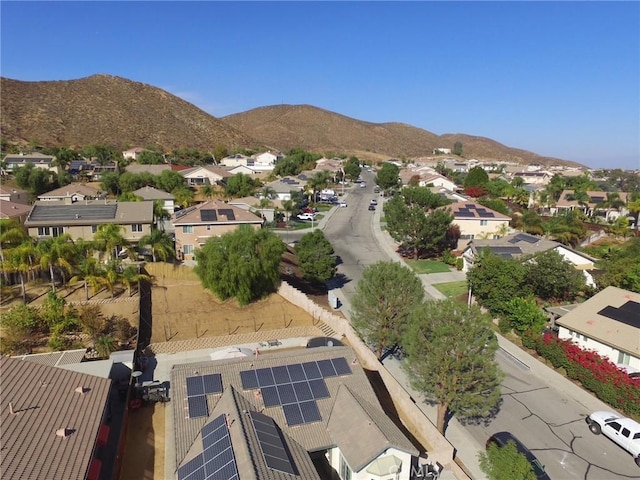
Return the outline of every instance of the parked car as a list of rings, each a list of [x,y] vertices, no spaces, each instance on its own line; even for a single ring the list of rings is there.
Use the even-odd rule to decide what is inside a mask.
[[[361,182],[360,184],[360,188],[366,188],[366,186],[367,186],[365,182]]]
[[[371,211],[375,211],[376,207],[375,205],[371,204],[368,206],[368,210]]]
[[[339,207],[344,208],[348,207],[347,206],[347,203],[345,201],[341,201],[338,203]]]
[[[597,411],[590,414],[586,419],[586,421],[592,433],[598,435],[602,433],[632,455],[636,463],[640,468],[640,423],[630,418],[625,418],[611,412],[603,411]]]
[[[371,199],[370,201],[370,205],[372,205],[376,206],[377,204],[377,200],[375,199]]]
[[[380,191],[380,187],[376,185],[374,188],[374,193],[379,193]]]
[[[509,441],[513,441],[519,453],[523,454],[531,464],[534,472],[538,480],[550,480],[550,478],[544,469],[544,467],[528,448],[523,444],[513,435],[509,432],[499,432],[492,435],[486,442],[486,449],[492,444],[494,444],[500,448],[504,447]]]
[[[297,217],[299,220],[308,221],[314,220],[316,218],[316,214],[314,213],[300,213],[302,214],[298,214]]]

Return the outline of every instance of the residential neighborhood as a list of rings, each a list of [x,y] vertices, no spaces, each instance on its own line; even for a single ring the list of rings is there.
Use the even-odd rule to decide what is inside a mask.
[[[137,147],[121,151],[127,164],[114,160],[114,167],[84,175],[78,164],[66,166],[71,182],[41,191],[20,187],[21,161],[48,170],[56,159],[40,155],[12,155],[5,159],[0,210],[2,214],[3,290],[15,292],[1,314],[10,318],[10,308],[35,302],[45,311],[61,291],[83,317],[61,334],[32,330],[38,338],[59,338],[60,343],[31,343],[11,338],[1,359],[2,423],[2,442],[12,449],[2,456],[1,467],[12,478],[66,474],[67,478],[131,478],[142,469],[173,479],[218,478],[460,479],[481,478],[475,434],[451,419],[445,431],[411,378],[402,373],[402,345],[388,344],[379,359],[368,335],[358,323],[358,291],[346,285],[328,289],[337,272],[365,283],[367,270],[380,262],[367,245],[377,245],[380,255],[404,265],[430,301],[452,301],[469,308],[477,304],[488,310],[496,337],[526,352],[535,351],[544,335],[601,355],[625,378],[640,371],[639,292],[606,277],[616,250],[637,241],[638,198],[633,192],[592,190],[591,172],[563,178],[562,171],[495,166],[478,160],[449,159],[450,151],[439,149],[433,161],[367,163],[324,156],[281,174],[278,168],[297,157],[275,152],[229,154],[214,165],[136,164],[148,150]],[[198,256],[207,244],[229,247],[222,239],[266,231],[284,243],[285,255],[297,254],[300,263],[305,235],[330,231],[329,226],[342,232],[327,240],[336,251],[315,257],[340,257],[320,295],[315,290],[303,291],[304,276],[288,258],[278,267],[281,279],[275,293],[291,306],[279,313],[254,314],[248,323],[234,325],[231,314],[205,309],[182,292],[175,300],[170,293],[182,284],[195,296],[199,263],[213,259]],[[491,292],[511,288],[529,291],[521,301],[538,309],[526,333],[509,311],[515,304],[499,304]],[[154,413],[145,420],[168,430],[162,441],[157,433],[146,454],[133,462],[127,432],[146,432],[144,410]],[[129,338],[115,341],[116,312],[98,329],[85,318],[99,304],[125,315]],[[512,274],[511,283],[492,288],[489,266],[503,263]],[[539,275],[561,275],[565,284],[552,291],[540,284]],[[85,401],[94,402],[89,417],[79,419],[56,406],[64,404],[82,412]],[[458,293],[448,296],[438,289],[437,274],[451,279]],[[43,458],[36,463],[18,459],[18,451]],[[442,273],[423,273],[418,267],[437,264]],[[71,338],[96,339],[84,350]],[[477,288],[474,275],[485,275],[487,289]],[[247,250],[245,272],[252,271],[253,250]],[[43,293],[32,299],[28,290],[44,286]],[[614,241],[606,252],[597,246],[604,240]],[[50,387],[46,412],[39,405]],[[547,472],[557,472],[557,465],[546,463]],[[32,379],[21,388],[20,378]]]

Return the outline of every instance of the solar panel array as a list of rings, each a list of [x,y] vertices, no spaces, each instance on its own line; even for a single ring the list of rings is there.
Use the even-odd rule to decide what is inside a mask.
[[[217,221],[217,215],[216,210],[212,209],[201,209],[200,211],[200,215],[201,221]]]
[[[455,216],[461,217],[476,218],[476,216],[482,218],[495,218],[495,214],[493,212],[481,207],[479,207],[473,204],[465,204],[464,207],[459,208]]]
[[[235,221],[235,215],[232,209],[219,209],[218,212],[220,215],[225,216],[226,216],[229,221]]]
[[[223,392],[221,374],[208,374],[188,377],[186,378],[187,398],[189,418],[195,418],[208,416],[208,405],[206,395],[211,394],[218,394]]]
[[[83,204],[78,203],[70,205],[64,205],[63,208],[57,205],[46,206],[40,205],[35,206],[30,216],[30,221],[57,221],[82,219],[89,220],[101,220],[114,219],[116,215],[117,204],[103,204],[97,203]]]
[[[540,238],[530,235],[520,233],[516,235],[508,241],[510,243],[514,244],[523,241],[531,244],[536,243],[540,240]]]
[[[599,311],[598,314],[634,327],[640,328],[640,303],[629,300],[619,307],[608,306]]]
[[[249,414],[251,418],[265,462],[269,468],[293,475],[299,475],[291,456],[289,449],[284,441],[281,433],[272,418],[252,410]]]
[[[203,446],[203,452],[182,466],[178,468],[178,480],[239,480],[239,476],[226,420],[224,415],[220,415],[203,427],[201,431]]]
[[[261,394],[265,407],[282,406],[288,426],[290,426],[314,422],[322,420],[315,400],[331,397],[324,379],[331,377],[351,374],[351,370],[345,358],[337,358],[287,365],[240,371],[243,390],[260,389]]]

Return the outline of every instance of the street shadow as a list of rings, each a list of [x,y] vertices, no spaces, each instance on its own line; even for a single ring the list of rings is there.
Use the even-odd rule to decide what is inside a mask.
[[[327,288],[329,290],[338,289],[343,287],[347,284],[351,282],[351,279],[341,273],[337,273],[333,278],[326,282]]]

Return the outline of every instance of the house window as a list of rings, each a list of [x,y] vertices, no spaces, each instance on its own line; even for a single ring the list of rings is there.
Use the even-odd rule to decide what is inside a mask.
[[[38,227],[38,236],[49,236],[50,234],[50,228],[48,227]]]
[[[351,480],[352,471],[344,458],[341,453],[340,458],[340,476],[342,480]]]
[[[626,353],[622,352],[619,352],[618,357],[618,362],[616,362],[620,365],[629,365],[630,363],[630,355]]]
[[[143,227],[142,224],[132,224],[131,227],[133,233],[140,233],[143,231]]]
[[[195,233],[194,232],[194,226],[192,225],[186,225],[182,227],[182,233],[189,234]]]
[[[480,225],[482,226],[486,226],[488,225],[488,221],[486,220],[480,220]]]
[[[54,237],[61,236],[64,232],[64,227],[38,227],[38,236],[50,236]]]
[[[194,246],[188,244],[183,246],[183,251],[184,255],[192,255],[194,252]]]
[[[98,226],[96,225],[92,225],[94,226],[91,226],[92,233],[95,234],[98,230]]]
[[[206,228],[207,231],[211,231],[212,226],[211,225],[207,225]]]

